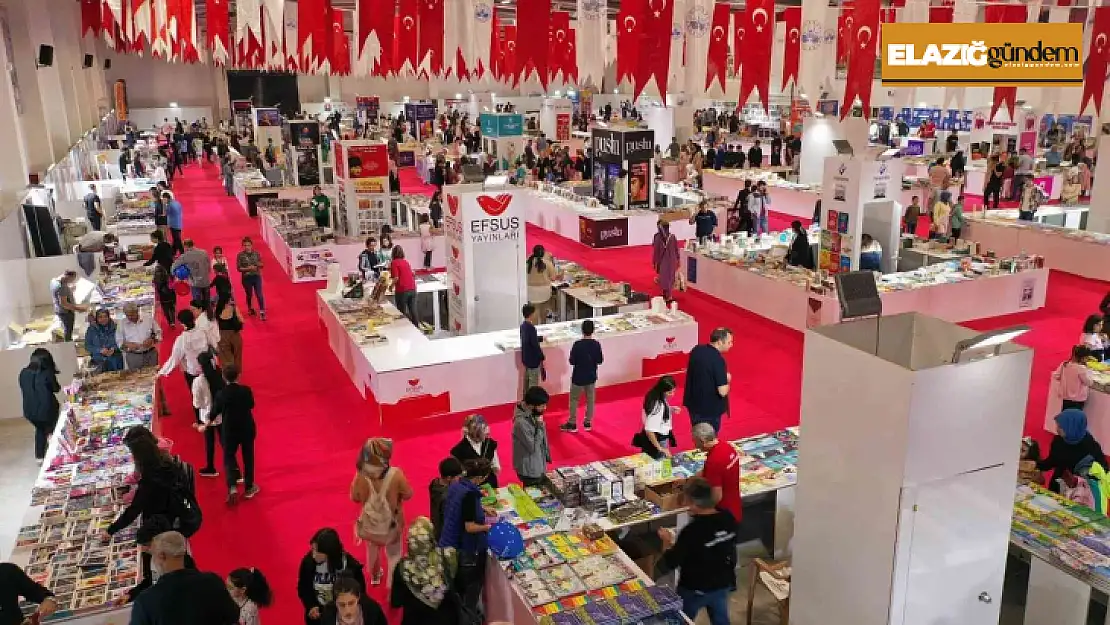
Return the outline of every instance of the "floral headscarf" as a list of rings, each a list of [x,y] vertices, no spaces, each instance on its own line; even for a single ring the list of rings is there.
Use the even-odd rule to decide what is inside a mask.
[[[475,414],[467,417],[464,423],[463,433],[468,438],[476,443],[484,440],[489,437],[490,427],[482,415]]]
[[[391,438],[376,437],[367,439],[360,453],[359,465],[360,467],[366,464],[374,464],[389,467],[393,451],[393,442]]]
[[[414,596],[430,608],[435,609],[443,602],[456,569],[455,550],[442,551],[438,548],[433,532],[433,525],[427,517],[422,516],[415,519],[408,530],[407,544],[408,550],[406,556],[398,563],[403,581]]]

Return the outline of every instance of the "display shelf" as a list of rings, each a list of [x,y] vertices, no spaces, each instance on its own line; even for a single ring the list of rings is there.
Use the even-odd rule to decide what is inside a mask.
[[[149,371],[110,373],[75,382],[66,388],[67,400],[40,473],[31,492],[30,506],[10,559],[23,568],[31,578],[54,591],[59,610],[50,620],[93,624],[125,622],[130,608],[119,608],[114,602],[140,581],[138,547],[134,541],[136,524],[114,535],[110,542],[102,542],[99,535],[127,505],[127,493],[134,471],[130,455],[122,439],[127,430],[139,424],[156,430],[154,384]]]
[[[1097,280],[1110,281],[1110,235],[1091,231],[1027,222],[1022,222],[986,217],[976,214],[968,217],[968,235],[980,243],[981,249],[991,251],[1000,256],[1025,253],[1038,255],[1044,258],[1045,267]]]

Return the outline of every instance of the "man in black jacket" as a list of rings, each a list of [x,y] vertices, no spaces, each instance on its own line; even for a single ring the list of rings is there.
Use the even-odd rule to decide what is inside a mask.
[[[186,548],[185,538],[179,532],[164,532],[153,539],[151,549],[153,570],[159,574],[158,581],[135,599],[131,614],[130,625],[236,625],[239,621],[239,608],[228,592],[222,579],[216,575],[185,568]]]
[[[760,140],[756,140],[753,145],[748,151],[748,167],[753,168],[762,168],[762,159],[763,157]]]

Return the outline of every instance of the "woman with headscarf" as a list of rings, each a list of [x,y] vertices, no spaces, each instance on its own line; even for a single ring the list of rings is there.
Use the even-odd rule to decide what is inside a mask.
[[[652,245],[653,251],[652,263],[657,276],[657,280],[665,300],[670,303],[671,299],[680,258],[679,245],[675,236],[670,232],[668,222],[659,221],[657,231],[654,236]]]
[[[399,562],[395,570],[390,599],[391,606],[402,610],[401,625],[453,625],[456,615],[451,604],[445,601],[457,571],[457,560],[455,551],[441,550],[436,544],[431,521],[422,515],[414,520],[408,531],[406,556]]]
[[[1101,446],[1089,432],[1087,418],[1082,410],[1072,408],[1063,411],[1055,418],[1057,434],[1052,439],[1047,457],[1037,461],[1037,468],[1043,472],[1052,471],[1049,481],[1049,488],[1055,492],[1059,492],[1058,478],[1062,477],[1064,472],[1068,472],[1084,476],[1091,463],[1096,462],[1106,468],[1106,461]]]
[[[19,372],[19,384],[22,398],[23,416],[35,427],[35,458],[40,462],[44,459],[47,449],[50,435],[54,432],[60,412],[60,404],[56,395],[61,389],[57,376],[58,372],[51,353],[44,348],[36,348],[32,353],[28,365]]]
[[[526,263],[527,292],[528,302],[535,306],[539,325],[546,323],[552,292],[552,283],[556,278],[555,264],[551,255],[547,253],[542,245],[535,245]]]
[[[489,485],[493,488],[498,488],[498,480],[497,475],[501,469],[498,452],[498,443],[490,437],[490,428],[483,416],[475,414],[467,417],[464,423],[462,440],[451,449],[450,454],[462,463],[472,459],[483,458],[489,461],[491,465],[491,472],[488,478],[484,483]]]
[[[87,329],[85,339],[85,346],[97,373],[101,373],[122,370],[124,366],[122,353],[117,342],[116,324],[107,308],[101,308],[96,311],[94,321]]]
[[[350,499],[361,506],[361,512],[355,524],[357,537],[366,541],[367,554],[366,567],[371,571],[371,585],[379,585],[384,575],[388,572],[387,582],[391,583],[395,566],[401,555],[401,539],[404,527],[403,502],[412,498],[414,493],[403,471],[398,467],[392,465],[393,442],[390,438],[375,437],[367,440],[362,449],[356,462],[356,473],[350,487]],[[373,527],[371,522],[383,502],[388,508],[389,520],[386,527]],[[387,572],[380,566],[381,552],[385,551]]]

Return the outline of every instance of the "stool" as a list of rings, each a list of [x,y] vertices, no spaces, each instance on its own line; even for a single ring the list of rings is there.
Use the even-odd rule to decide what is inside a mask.
[[[789,625],[789,605],[791,566],[788,561],[775,562],[769,563],[756,557],[752,562],[753,571],[750,579],[747,606],[747,625],[751,625],[753,616],[753,606],[757,583],[761,584],[771,594],[778,604],[780,613],[780,621],[782,625]]]

